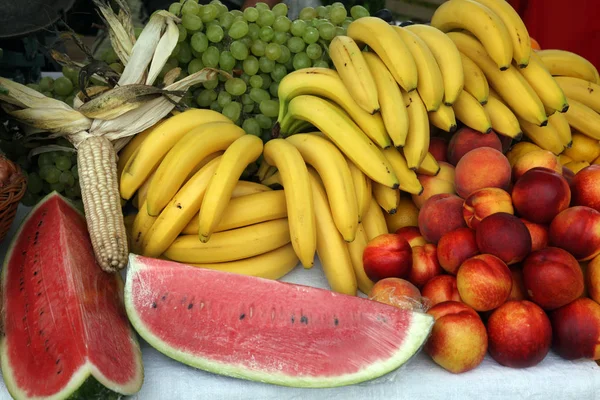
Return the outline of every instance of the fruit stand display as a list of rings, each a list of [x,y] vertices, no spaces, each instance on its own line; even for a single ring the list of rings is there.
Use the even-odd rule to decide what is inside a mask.
[[[471,398],[475,396],[593,398],[600,385],[594,360],[600,359],[600,111],[598,70],[584,58],[560,49],[533,50],[527,30],[516,12],[502,0],[449,0],[434,10],[430,24],[388,23],[356,5],[347,11],[343,4],[303,9],[297,21],[288,19],[285,4],[229,11],[217,0],[205,5],[183,0],[153,14],[144,29],[135,29],[123,0],[114,9],[102,1],[95,2],[109,30],[113,52],[86,67],[55,51],[52,56],[64,66],[64,76],[25,86],[1,77],[0,102],[5,120],[0,147],[24,169],[28,181],[22,207],[4,247],[1,361],[5,387],[14,398],[117,398],[122,395],[144,398],[194,397],[199,388],[219,398],[266,398],[320,394],[363,397],[368,395]]]

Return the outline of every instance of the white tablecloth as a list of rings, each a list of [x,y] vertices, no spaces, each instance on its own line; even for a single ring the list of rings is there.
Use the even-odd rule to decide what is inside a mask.
[[[512,369],[501,366],[488,356],[479,367],[474,370],[458,375],[451,374],[436,365],[422,352],[393,375],[394,379],[333,389],[303,389],[287,388],[219,376],[191,368],[166,357],[141,341],[145,373],[145,380],[141,391],[130,399],[143,400],[189,400],[200,399],[221,400],[256,399],[264,400],[297,399],[316,399],[341,400],[362,399],[475,400],[519,399],[536,400],[600,400],[600,367],[592,361],[566,361],[551,352],[541,364],[527,369]],[[298,267],[282,280],[289,282],[300,283],[318,287],[328,287],[318,263],[312,270],[306,270]],[[25,214],[21,207],[7,239],[0,246],[0,253],[3,259],[12,234]],[[11,399],[4,385],[0,381],[0,399]]]

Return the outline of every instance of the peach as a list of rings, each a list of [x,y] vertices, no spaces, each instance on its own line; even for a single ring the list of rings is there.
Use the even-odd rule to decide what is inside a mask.
[[[442,270],[438,261],[436,245],[430,244],[424,244],[426,245],[413,247],[412,252],[413,257],[412,266],[408,275],[408,280],[420,289],[432,278],[442,273]]]
[[[506,156],[512,168],[518,159],[529,152],[534,151],[542,149],[533,143],[529,142],[521,141],[512,146],[508,152],[506,152]]]
[[[432,278],[426,283],[422,289],[422,296],[429,299],[429,302],[432,307],[442,302],[453,301],[460,302],[461,300],[457,286],[456,277],[449,275],[439,275]]]
[[[553,170],[559,174],[562,174],[562,166],[555,155],[550,151],[541,149],[529,152],[519,158],[512,167],[512,173],[513,181],[517,181],[524,173],[533,168],[538,167],[544,167]]]
[[[515,216],[507,213],[500,212],[491,215],[483,219],[478,226],[476,230],[476,238],[478,247],[481,253],[487,253],[498,257],[509,265],[522,261],[531,251],[532,245],[531,235],[523,222]]]
[[[523,267],[523,277],[524,283],[528,296],[531,300],[545,309],[552,310],[567,304],[574,300],[582,295],[584,288],[584,280],[582,271],[579,264],[571,254],[559,248],[553,247],[547,247],[547,248],[531,253],[524,262]]]
[[[436,321],[440,318],[447,315],[460,313],[465,312],[470,314],[476,317],[480,317],[478,313],[472,308],[464,303],[457,301],[446,301],[437,304],[431,307],[427,312],[429,315],[433,316]]]
[[[372,239],[367,245],[363,253],[363,262],[365,273],[372,281],[376,282],[384,278],[395,277],[400,278],[406,276],[410,270],[412,263],[412,250],[408,242],[400,236],[395,234],[382,234]]]
[[[575,176],[575,173],[566,167],[564,165],[562,168],[562,175],[565,179],[569,185],[571,187],[573,180]]]
[[[385,278],[375,283],[368,294],[369,299],[394,306],[400,308],[412,310],[421,310],[421,293],[413,284],[403,279],[397,278]]]
[[[417,176],[424,190],[419,195],[413,194],[412,199],[414,203],[418,208],[422,208],[423,204],[431,197],[437,194],[446,193],[455,194],[454,184],[455,172],[454,166],[445,162],[440,162],[440,172],[435,176],[430,176],[419,174]]]
[[[600,254],[600,212],[588,207],[580,206],[576,206],[564,210],[553,219],[549,229],[549,240],[552,245],[565,249],[574,256],[577,260],[582,261],[589,260]]]
[[[408,226],[418,226],[418,218],[419,210],[414,203],[409,195],[401,191],[400,200],[397,206],[397,211],[393,214],[383,213],[385,217],[386,223],[388,228],[388,232],[394,232],[400,228]]]
[[[476,190],[491,187],[500,188],[506,190],[509,188],[511,181],[511,167],[506,157],[499,151],[495,149],[487,147],[481,147],[470,151],[462,157],[456,166],[455,171],[455,189],[458,195],[465,198]]]
[[[456,132],[452,137],[448,145],[447,159],[451,164],[456,165],[464,155],[474,149],[484,147],[490,147],[502,153],[502,145],[496,133],[492,132],[488,134],[484,134],[467,127],[463,127]]]
[[[424,348],[425,352],[432,358],[435,363],[452,373],[460,373],[468,371],[478,366],[483,360],[487,351],[488,343],[487,333],[484,324],[474,311],[459,303],[450,305],[442,303],[427,311],[436,318],[431,334]],[[437,310],[444,307],[444,310]]]
[[[428,199],[420,210],[418,221],[420,231],[423,236],[428,242],[436,244],[444,234],[458,228],[466,226],[462,213],[462,208],[463,200],[459,197],[453,194],[437,194]]]
[[[510,301],[502,305],[492,313],[487,322],[487,328],[489,343],[488,348],[491,356],[502,365],[515,368],[525,368],[539,364],[546,356],[550,349],[552,341],[552,328],[549,318],[541,308],[532,302],[526,301]]]
[[[572,195],[572,204],[578,206],[586,206],[595,209],[596,211],[600,211],[600,165],[592,165],[581,170],[574,176],[571,187]]]
[[[512,287],[511,292],[507,301],[519,300],[523,300],[527,299],[526,290],[524,285],[523,272],[520,266],[511,266],[510,269],[512,277]]]
[[[503,304],[508,298],[511,292],[512,286],[512,278],[510,270],[506,264],[499,258],[489,254],[482,254],[473,257],[465,261],[458,270],[457,277],[457,285],[460,296],[463,302],[472,307],[478,311],[488,311],[496,308]]]
[[[434,157],[438,162],[446,162],[447,160],[448,141],[441,137],[430,137],[429,151]]]
[[[569,360],[584,358],[595,360],[600,359],[600,305],[592,300],[587,298],[580,298],[552,312],[550,316],[553,332],[553,349],[562,357]]]
[[[588,291],[588,296],[598,303],[600,303],[600,255],[589,262],[585,271],[585,279]]]
[[[478,248],[474,231],[468,228],[459,228],[443,235],[438,242],[437,253],[440,266],[447,272],[456,276],[459,266],[467,259],[479,254],[479,248]]]
[[[471,193],[465,200],[463,206],[463,216],[469,228],[476,229],[482,219],[497,212],[502,212],[514,214],[511,196],[504,190],[497,188],[490,187],[477,190]]]
[[[544,248],[548,246],[549,237],[548,228],[546,225],[538,224],[532,222],[525,219],[521,218],[521,220],[525,225],[529,231],[531,238],[532,243],[532,247],[531,251],[536,251]]]
[[[422,235],[418,227],[414,226],[407,226],[399,229],[395,231],[395,234],[407,240],[412,249],[416,246],[422,246],[428,243]]]
[[[512,196],[513,204],[516,210],[520,215],[528,220],[536,223],[545,224],[549,223],[559,213],[568,207],[571,200],[571,192],[567,181],[559,174],[554,171],[544,168],[538,167],[527,171],[515,184],[512,191]]]

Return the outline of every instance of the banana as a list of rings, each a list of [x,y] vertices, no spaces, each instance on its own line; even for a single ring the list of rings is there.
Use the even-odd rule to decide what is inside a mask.
[[[251,276],[275,280],[280,279],[294,269],[298,263],[298,259],[291,244],[287,244],[277,249],[252,257],[235,261],[225,262],[219,263],[189,264],[197,267]]]
[[[155,128],[144,141],[136,155],[127,162],[120,177],[120,189],[121,197],[128,200],[156,168],[172,147],[187,133],[191,130],[203,124],[220,121],[234,125],[231,120],[220,113],[212,110],[200,109],[191,109],[169,118]]]
[[[400,199],[400,194],[398,189],[393,189],[375,182],[372,184],[373,197],[384,211],[389,214],[395,214],[397,209],[398,204]]]
[[[389,24],[377,17],[364,17],[351,22],[347,29],[347,35],[352,38],[358,43],[366,44],[370,50],[376,53],[385,64],[397,82],[405,91],[410,92],[417,88],[418,76],[417,67],[414,59],[410,51],[405,43]]]
[[[504,0],[474,0],[487,7],[499,17],[506,27],[511,38],[513,46],[513,59],[519,68],[524,68],[528,66],[530,60],[530,56],[532,52],[530,36],[524,23],[516,10],[512,7],[510,3]]]
[[[416,63],[418,75],[417,90],[426,107],[427,111],[434,111],[438,109],[442,103],[444,96],[444,84],[440,68],[432,52],[426,44],[417,34],[398,26],[393,27],[402,39],[409,49]]]
[[[357,287],[357,281],[347,245],[337,228],[334,222],[326,193],[317,173],[314,169],[309,168],[309,174],[312,193],[317,224],[317,253],[325,275],[332,291],[349,295],[356,295]]]
[[[580,132],[596,140],[600,140],[600,115],[590,108],[583,104],[568,97],[569,108],[565,115],[571,127]]]
[[[158,123],[151,127],[133,136],[126,146],[118,153],[117,172],[117,176],[120,177],[126,165],[129,160],[139,149],[139,148],[147,136],[151,133],[153,129],[157,128],[163,121],[159,121]]]
[[[541,127],[521,119],[518,120],[524,133],[531,141],[543,149],[550,151],[556,155],[559,155],[565,149],[556,130],[553,126],[549,125]]]
[[[407,139],[403,151],[409,168],[414,170],[418,169],[428,152],[430,136],[430,130],[428,113],[418,93],[414,92],[409,93],[403,92],[404,101],[407,106],[410,124]]]
[[[564,76],[558,76],[554,78],[561,88],[566,96],[583,104],[595,111],[595,112],[600,113],[600,85],[587,81],[582,79]]]
[[[512,168],[518,160],[524,155],[530,152],[538,150],[542,150],[542,148],[535,144],[530,142],[524,141],[520,141],[510,148],[510,150],[505,154],[508,160],[511,167]]]
[[[258,223],[287,217],[287,209],[284,190],[268,190],[270,191],[260,192],[231,199],[219,223],[215,229],[215,232],[219,232],[251,225]],[[186,234],[198,234],[199,230],[199,219],[196,214],[183,229],[181,233]]]
[[[235,141],[246,134],[244,130],[237,126],[229,123],[217,122],[203,125],[187,133],[166,155],[157,169],[149,188],[147,200],[148,206],[148,213],[156,217],[179,190],[186,178],[201,161],[211,154],[221,150],[225,150]]]
[[[410,193],[417,194],[422,194],[423,188],[414,170],[411,170],[408,166],[407,161],[397,148],[384,149],[384,156],[386,157],[400,181],[400,185],[399,189]]]
[[[581,170],[585,168],[590,166],[590,163],[586,161],[572,161],[563,165],[570,170],[575,174],[576,174]]]
[[[321,132],[334,142],[339,149],[350,159],[367,175],[373,180],[393,188],[398,187],[398,180],[382,153],[349,117],[342,109],[328,101],[315,96],[304,95],[293,98],[289,103],[288,114],[293,118],[304,120],[310,122]]]
[[[544,106],[551,112],[547,114],[551,114],[555,111],[566,112],[569,106],[566,97],[561,88],[544,65],[540,58],[534,51],[531,55],[529,64],[527,68],[519,69],[519,71],[538,95]]]
[[[367,213],[363,217],[362,225],[364,229],[367,236],[367,240],[370,241],[374,238],[380,235],[388,233],[387,226],[383,210],[381,208],[375,199],[373,198],[371,202]]]
[[[329,47],[329,55],[342,81],[352,97],[361,108],[370,114],[377,112],[380,108],[379,100],[374,78],[358,46],[352,38],[347,36],[335,36],[331,41]]]
[[[478,67],[476,63],[469,58],[464,54],[460,52],[464,73],[464,90],[477,99],[481,104],[485,104],[488,100],[490,88],[489,89],[489,84],[482,70]]]
[[[450,133],[455,132],[457,128],[457,124],[454,112],[451,106],[446,105],[442,104],[438,110],[434,111],[428,113],[428,117],[431,124],[438,128]]]
[[[263,184],[269,187],[278,186],[284,187],[279,172],[276,170],[273,174],[263,180],[262,183]]]
[[[309,268],[313,266],[316,247],[316,227],[314,207],[308,170],[300,152],[290,143],[283,139],[272,139],[264,145],[263,155],[269,164],[277,167],[283,184],[288,212],[289,228],[292,243],[295,251],[304,267]]]
[[[437,63],[441,73],[443,81],[444,96],[443,103],[447,106],[451,106],[463,89],[464,79],[464,74],[458,50],[453,42],[442,32],[438,29],[425,24],[417,24],[404,27],[404,29],[411,31],[424,41],[429,48]]]
[[[191,220],[198,213],[210,181],[215,172],[222,161],[223,155],[211,161],[195,174],[177,193],[156,219],[154,223],[145,236],[143,241],[142,254],[149,257],[159,257],[175,241],[177,237]],[[145,212],[146,208],[140,211],[140,213]]]
[[[408,116],[400,89],[393,77],[385,65],[375,53],[364,52],[364,58],[374,77],[380,104],[380,112],[387,132],[395,147],[400,147],[404,146],[408,132],[409,123]]]
[[[469,32],[475,36],[482,44],[489,55],[496,65],[496,69],[505,70],[510,67],[513,56],[513,46],[511,38],[507,28],[502,20],[489,8],[475,1],[469,0],[454,0],[445,2],[437,8],[431,20],[431,26],[439,29],[444,32],[448,32],[461,29]]]
[[[140,187],[137,191],[134,197],[132,202],[135,207],[139,210],[141,206],[146,200],[147,195],[150,184],[154,176],[155,172],[152,172],[152,173],[147,179]]]
[[[354,239],[358,223],[358,205],[351,173],[345,158],[335,145],[328,140],[315,135],[307,134],[296,134],[285,139],[298,149],[305,162],[313,167],[319,175],[325,187],[333,217],[336,226],[344,239],[350,243]]]
[[[300,132],[308,129],[312,126],[311,125],[305,121],[299,120],[293,120],[290,125],[289,130],[288,128],[289,134],[301,133]]]
[[[259,167],[256,173],[257,178],[258,176],[259,181],[262,181],[265,177],[271,167],[261,156],[261,159],[259,163]]]
[[[206,243],[201,242],[196,235],[184,235],[177,238],[164,253],[164,256],[171,260],[186,263],[213,263],[235,261],[251,257],[271,251],[290,243],[290,230],[287,217],[213,234],[210,241]]]
[[[150,216],[147,212],[146,202],[143,202],[137,214],[132,226],[131,233],[131,250],[133,253],[143,255],[143,243],[145,239],[147,234],[158,217]]]
[[[423,162],[417,171],[418,174],[426,175],[431,176],[435,176],[439,173],[441,168],[438,162],[432,154],[428,152]]]
[[[259,183],[247,181],[238,181],[235,186],[231,196],[233,198],[259,193],[267,191],[271,191],[272,189],[265,185]]]
[[[455,32],[446,33],[453,41],[457,45],[458,49],[478,65],[484,73],[489,83],[516,115],[521,118],[533,124],[540,126],[547,124],[547,116],[543,105],[537,94],[521,74],[515,68],[511,67],[504,71],[499,71],[494,62],[488,55],[485,48],[474,38],[465,33]]]
[[[278,89],[278,94],[280,105],[279,117],[278,122],[281,124],[283,118],[286,114],[289,101],[299,95],[314,95],[331,100],[345,110],[356,124],[364,131],[367,136],[381,148],[389,147],[392,143],[380,114],[371,115],[357,104],[335,70],[327,68],[306,68],[289,73],[281,80]]]
[[[188,181],[192,177],[202,168],[207,164],[214,159],[223,155],[225,151],[218,151],[209,155],[200,161],[192,170],[188,175],[184,181],[184,183]]]
[[[458,119],[466,125],[475,130],[484,133],[490,133],[492,129],[491,121],[489,116],[485,110],[483,105],[472,95],[466,91],[463,91],[455,102],[452,107],[454,112]]]
[[[363,254],[368,242],[366,234],[362,224],[359,224],[355,240],[352,242],[347,244],[354,271],[356,278],[358,289],[365,294],[368,294],[372,288],[374,284],[366,274],[363,262]]]
[[[244,135],[232,143],[227,149],[222,157],[220,162],[209,183],[200,208],[199,217],[199,237],[202,242],[207,242],[215,228],[221,219],[237,182],[247,166],[251,163],[257,160],[262,153],[263,147],[263,142],[259,137],[252,135]]]
[[[582,79],[596,84],[600,84],[600,77],[598,71],[594,65],[586,59],[574,53],[565,50],[550,49],[538,51],[536,53],[553,76],[567,76]]]
[[[359,221],[360,222],[368,209],[372,198],[372,181],[350,160],[346,159],[352,177],[354,190],[355,190],[355,196],[357,200]]]
[[[489,117],[492,128],[496,133],[512,138],[519,141],[523,135],[518,119],[506,104],[503,103],[497,95],[490,93],[487,103],[483,106]]]
[[[572,144],[571,148],[566,148],[564,154],[572,159],[571,161],[586,161],[592,163],[596,158],[600,157],[600,144],[598,141],[578,132],[574,132],[572,136]]]
[[[562,154],[558,156],[559,163],[563,166],[575,160],[568,156],[563,152]]]
[[[554,127],[559,137],[561,142],[567,149],[571,147],[573,140],[570,126],[568,121],[564,114],[556,112],[548,117],[549,125]]]

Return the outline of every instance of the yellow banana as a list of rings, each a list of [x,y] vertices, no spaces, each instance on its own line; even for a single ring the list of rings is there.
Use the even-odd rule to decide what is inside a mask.
[[[429,146],[430,132],[429,119],[427,111],[418,93],[414,92],[409,93],[403,92],[404,101],[407,106],[410,124],[407,139],[403,151],[409,168],[414,170],[418,169],[427,154]]]
[[[353,183],[353,187],[355,191],[355,196],[357,200],[359,221],[360,222],[367,211],[372,198],[372,181],[351,161],[347,159],[347,164],[351,173]]]
[[[380,235],[388,233],[386,220],[383,211],[375,199],[373,198],[371,202],[367,213],[363,217],[362,225],[364,229],[367,236],[367,240],[370,241],[374,238]]]
[[[416,174],[415,170],[410,169],[405,158],[397,148],[384,149],[384,156],[386,157],[395,173],[399,177],[400,183],[399,189],[410,193],[419,194],[423,192],[423,188]]]
[[[600,142],[581,133],[577,132],[573,132],[572,137],[572,147],[565,149],[564,154],[572,159],[571,161],[585,161],[593,163],[596,158],[600,157]]]
[[[454,112],[451,106],[446,105],[442,104],[438,110],[434,111],[428,113],[428,117],[431,124],[438,128],[451,133],[455,132],[457,128],[457,124]],[[455,98],[453,102],[457,101]]]
[[[287,217],[287,207],[283,190],[268,190],[270,191],[260,192],[231,199],[219,223],[215,229],[215,233],[227,230],[234,229],[258,223]],[[199,219],[196,214],[182,230],[182,234],[198,234],[199,230]]]
[[[488,100],[490,87],[487,80],[482,70],[477,65],[477,64],[464,54],[460,52],[464,73],[464,90],[477,99],[481,104],[485,104]]]
[[[572,138],[571,129],[568,121],[564,114],[559,112],[556,112],[548,117],[549,125],[555,128],[560,140],[564,147],[569,148],[571,147],[573,139]]]
[[[263,184],[269,187],[278,186],[279,186],[283,187],[283,183],[282,183],[280,174],[276,169],[275,172],[271,175],[263,180],[262,183]]]
[[[147,200],[149,214],[157,216],[178,191],[186,178],[200,162],[208,156],[218,151],[227,149],[233,142],[245,135],[244,130],[237,126],[229,123],[217,122],[203,125],[189,132],[169,151],[158,167],[149,188]]]
[[[155,221],[156,221],[157,217],[150,216],[147,212],[146,202],[143,202],[134,220],[131,232],[131,250],[133,253],[142,255],[143,248],[143,244],[147,234],[150,230]]]
[[[140,187],[137,191],[132,201],[134,206],[139,210],[141,206],[146,200],[147,195],[149,187],[153,177],[154,177],[155,172],[154,171]]]
[[[257,160],[262,153],[263,147],[263,143],[261,139],[253,135],[244,135],[232,143],[227,149],[222,157],[220,162],[209,183],[203,199],[199,214],[199,237],[201,242],[207,242],[215,228],[221,219],[224,212],[231,198],[231,195],[236,185],[247,165]]]
[[[590,108],[583,104],[575,100],[568,98],[569,108],[565,115],[571,127],[580,132],[596,140],[600,140],[600,115]]]
[[[120,178],[125,166],[129,160],[139,149],[139,148],[147,136],[151,133],[153,129],[157,128],[163,121],[159,121],[157,124],[133,136],[133,137],[125,147],[118,153],[117,172],[117,176]]]
[[[307,134],[296,134],[285,139],[297,148],[306,163],[311,165],[317,172],[324,184],[335,224],[344,239],[349,242],[353,240],[358,226],[358,205],[351,173],[345,158],[335,145],[328,140],[315,135]]]
[[[280,105],[279,117],[278,121],[280,125],[287,112],[287,107],[290,100],[298,95],[314,95],[328,99],[339,105],[364,132],[367,136],[381,148],[389,147],[392,142],[386,131],[386,127],[380,114],[372,115],[360,107],[353,98],[336,71],[328,68],[305,68],[289,73],[281,81],[278,88],[278,94]]]
[[[590,164],[590,163],[586,161],[572,161],[563,165],[570,170],[575,174],[576,174],[581,170],[591,165]]]
[[[496,133],[518,140],[522,138],[523,134],[518,120],[510,108],[495,95],[490,92],[487,103],[483,106],[489,117],[492,128]]]
[[[474,38],[465,33],[457,32],[450,32],[446,34],[457,44],[458,49],[478,65],[484,73],[489,83],[516,115],[522,119],[539,126],[547,125],[547,116],[543,105],[537,94],[521,74],[515,68],[511,67],[504,71],[499,71],[494,62],[487,53],[485,48]]]
[[[463,91],[455,102],[452,107],[457,118],[466,125],[475,130],[484,133],[490,133],[492,129],[490,118],[483,106],[476,98],[466,91]]]
[[[418,75],[417,90],[426,107],[427,111],[434,111],[438,109],[442,103],[444,96],[444,84],[441,71],[432,52],[426,44],[418,35],[399,26],[393,26],[409,49],[416,63]]]
[[[421,165],[416,173],[431,176],[435,176],[439,173],[441,168],[438,162],[432,154],[429,151]]]
[[[313,169],[309,167],[309,174],[317,224],[317,253],[325,275],[332,291],[349,295],[356,295],[357,287],[357,282],[347,245],[338,230],[334,222],[325,190],[319,179],[317,172]]]
[[[398,204],[400,199],[400,194],[398,189],[393,189],[375,182],[372,184],[373,197],[384,211],[389,214],[395,214],[397,209]]]
[[[512,168],[518,160],[524,155],[530,152],[538,150],[542,150],[542,148],[535,144],[530,142],[524,141],[520,141],[511,147],[511,149],[505,154]]]
[[[212,110],[202,109],[190,109],[166,120],[154,129],[143,142],[135,156],[130,158],[126,164],[120,177],[120,189],[121,197],[125,199],[130,199],[136,191],[156,168],[172,147],[186,134],[191,130],[203,124],[220,121],[226,123],[233,124],[231,120],[220,113]]]
[[[561,88],[566,96],[583,104],[595,111],[595,112],[600,113],[600,85],[578,78],[563,76],[558,76],[554,78]]]
[[[380,106],[375,81],[358,46],[352,38],[347,36],[335,36],[331,41],[329,47],[329,55],[343,83],[350,93],[352,97],[361,108],[370,114],[373,114],[379,110]]]
[[[553,76],[565,76],[579,78],[593,83],[600,84],[600,77],[597,69],[593,64],[583,57],[569,51],[554,49],[549,49],[538,51],[536,53]]]
[[[259,163],[259,167],[256,173],[257,178],[258,176],[259,181],[262,181],[265,177],[271,167],[261,156],[261,159]]]
[[[553,126],[549,125],[542,127],[530,123],[519,118],[519,122],[524,133],[531,141],[543,149],[550,151],[556,155],[559,155],[565,149],[556,130]]]
[[[385,65],[375,53],[364,52],[364,57],[366,62],[374,77],[380,104],[380,112],[387,132],[395,147],[400,147],[404,146],[406,139],[409,125],[408,116],[400,89],[393,77]]]
[[[369,49],[376,53],[385,64],[397,82],[405,91],[410,92],[417,88],[418,75],[416,63],[412,55],[407,46],[390,25],[386,22],[379,18],[373,17],[364,17],[354,21],[347,27],[347,35],[359,43],[368,45]]]
[[[197,267],[263,278],[268,279],[276,280],[281,278],[294,269],[298,263],[298,259],[291,244],[287,244],[277,249],[252,257],[235,261],[217,263],[189,264]]]
[[[421,38],[430,49],[440,69],[443,81],[444,95],[443,103],[447,106],[451,106],[463,89],[464,79],[464,74],[458,50],[453,42],[440,30],[429,25],[417,24],[404,27],[404,29],[411,31]]]
[[[445,2],[437,8],[431,20],[431,25],[445,32],[462,29],[470,32],[480,41],[489,55],[496,65],[496,69],[505,70],[510,67],[513,56],[513,47],[510,35],[503,21],[489,8],[475,1],[469,0],[454,0]]]
[[[233,198],[249,195],[253,194],[267,191],[271,191],[272,189],[265,185],[259,183],[247,181],[238,181],[235,186],[231,196]]]
[[[288,114],[293,118],[308,121],[335,143],[340,150],[360,168],[367,175],[372,179],[393,188],[398,186],[398,180],[382,153],[349,117],[346,113],[337,106],[326,100],[314,96],[302,95],[294,98],[289,102]]]
[[[527,68],[519,69],[519,71],[528,82],[538,95],[544,106],[552,113],[555,111],[566,112],[569,106],[566,97],[561,88],[549,72],[539,57],[534,51],[531,55],[529,64]]]
[[[358,288],[363,294],[368,294],[372,288],[374,284],[366,274],[363,263],[363,254],[368,242],[365,230],[361,223],[359,224],[355,240],[352,242],[347,244],[352,264],[356,278]]]
[[[558,156],[558,159],[561,165],[562,166],[563,166],[573,161],[574,161],[571,157],[567,156],[564,152]]]
[[[316,247],[316,227],[314,207],[308,170],[300,152],[290,143],[283,139],[272,139],[265,144],[263,155],[269,164],[277,167],[283,184],[287,207],[291,240],[297,255],[305,268],[309,268],[313,266]]]

